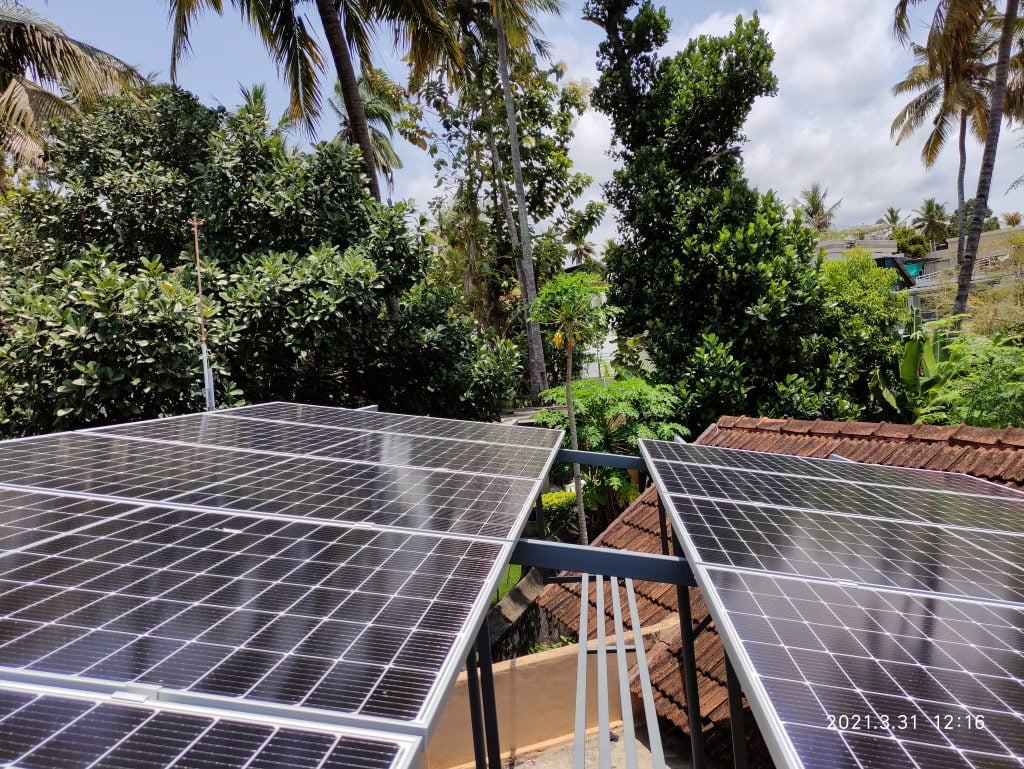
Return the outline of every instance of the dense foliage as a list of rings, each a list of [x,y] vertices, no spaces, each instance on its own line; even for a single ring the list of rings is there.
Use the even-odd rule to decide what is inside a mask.
[[[636,377],[609,380],[585,380],[572,383],[572,392],[578,426],[579,445],[582,450],[629,455],[638,454],[637,439],[642,438],[670,439],[688,434],[685,427],[673,421],[681,406],[675,388],[667,385],[652,385]],[[584,499],[588,510],[593,514],[599,513],[606,523],[640,493],[633,479],[625,470],[587,466],[584,470]],[[535,416],[537,424],[564,429],[569,426],[566,412],[544,409]],[[566,405],[566,391],[562,388],[554,388],[545,395],[556,403]],[[567,477],[568,467],[555,468],[555,476]]]
[[[255,89],[236,113],[207,109],[183,91],[160,86],[137,102],[115,98],[89,114],[59,124],[48,156],[53,168],[45,182],[15,190],[0,209],[0,382],[0,419],[5,433],[15,434],[173,413],[200,407],[196,285],[188,217],[200,217],[207,320],[220,400],[290,399],[335,404],[377,403],[386,408],[461,417],[494,417],[508,397],[519,367],[514,349],[479,336],[468,319],[451,315],[451,297],[420,285],[427,254],[421,233],[410,225],[405,207],[376,204],[361,184],[359,153],[342,143],[320,144],[303,153],[289,147],[282,132],[269,126],[262,93]],[[385,308],[387,294],[405,292],[401,316],[392,318]]]
[[[859,412],[850,395],[858,373],[840,338],[841,332],[818,274],[819,258],[815,234],[773,196],[753,190],[743,177],[739,154],[743,124],[756,97],[774,94],[777,82],[771,71],[773,52],[757,19],[737,22],[732,32],[724,37],[697,37],[673,57],[658,54],[668,38],[669,18],[648,1],[590,0],[586,13],[606,28],[609,38],[599,46],[600,81],[593,93],[593,103],[611,117],[621,166],[607,190],[608,198],[620,213],[619,239],[607,251],[610,302],[622,308],[617,331],[626,336],[641,335],[660,382],[680,384],[685,422],[695,428],[726,412],[847,417]]]

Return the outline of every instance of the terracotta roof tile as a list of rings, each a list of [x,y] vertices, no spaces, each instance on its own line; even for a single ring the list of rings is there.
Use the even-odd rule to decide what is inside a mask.
[[[951,442],[985,445],[993,445],[998,444],[1002,432],[988,428],[977,427],[966,425],[961,425],[953,434],[950,438]]]
[[[817,420],[810,420],[788,419],[783,428],[783,432],[794,433],[807,433],[811,431]]]
[[[879,427],[879,423],[851,421],[849,422],[840,422],[837,432],[842,435],[848,435],[867,436],[874,435]]]
[[[944,445],[932,456],[925,469],[948,471],[952,465],[956,463],[967,448],[962,446]]]
[[[915,426],[911,425],[884,422],[879,424],[874,434],[878,438],[889,438],[901,440],[906,440],[913,437]]]
[[[959,426],[928,425],[930,424],[917,424],[912,426],[912,437],[919,440],[928,441],[948,442],[950,438],[957,430]]]
[[[738,417],[724,416],[719,418],[716,424],[719,428],[727,429],[735,426],[737,422],[740,418]]]
[[[761,422],[761,418],[745,417],[738,417],[735,426],[736,428],[751,429],[757,428]]]
[[[1003,445],[1017,447],[1024,447],[1024,429],[1013,427],[1008,427],[1002,431],[1000,441]]]

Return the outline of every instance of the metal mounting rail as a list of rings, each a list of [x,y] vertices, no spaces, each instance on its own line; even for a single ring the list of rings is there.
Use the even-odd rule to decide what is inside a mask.
[[[558,461],[590,466],[596,466],[639,471],[646,471],[647,467],[643,458],[639,456],[622,455],[607,453],[583,451],[563,448],[558,451],[555,458]]]

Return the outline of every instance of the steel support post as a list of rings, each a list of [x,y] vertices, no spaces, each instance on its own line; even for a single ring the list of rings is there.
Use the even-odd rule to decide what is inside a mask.
[[[728,693],[729,699],[730,727],[735,769],[747,769],[748,765],[744,713],[741,689],[730,660],[727,654],[725,661]]]
[[[679,607],[686,702],[690,731],[693,769],[704,769],[705,765],[702,726],[694,647],[694,632],[690,602],[689,587],[677,585],[677,598]],[[672,537],[674,550],[677,555],[681,554],[681,547],[676,537]]]
[[[543,502],[543,495],[539,494],[536,501],[535,512],[535,519],[538,527],[537,536],[542,539],[546,539],[545,520]]]
[[[663,555],[668,555],[670,551],[669,546],[668,532],[666,516],[663,505],[659,499],[658,505],[659,517],[659,523],[661,543],[661,551]]]
[[[491,653],[491,643],[488,623],[485,619],[477,638],[477,651],[479,662],[481,685],[481,696],[488,762],[488,769],[501,769],[500,747],[495,692]]]
[[[475,762],[476,769],[487,769],[481,700],[480,686],[478,674],[478,662],[476,648],[471,646],[466,662],[468,695]]]

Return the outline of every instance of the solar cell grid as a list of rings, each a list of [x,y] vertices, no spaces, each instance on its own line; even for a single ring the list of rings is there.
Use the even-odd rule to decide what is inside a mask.
[[[486,542],[283,522],[155,509],[143,509],[102,525],[102,534],[69,535],[0,559],[0,655],[3,666],[122,682],[135,681],[207,694],[310,707],[379,718],[422,721],[424,704],[447,670],[475,606],[488,596],[508,551]]]
[[[527,428],[468,421],[355,410],[299,404],[275,402],[244,407],[219,413],[223,414],[309,424],[413,435],[441,439],[445,438],[499,444],[553,448],[560,444],[562,437],[559,431],[540,428]]]
[[[119,703],[90,700],[73,697],[0,689],[0,765],[25,769],[265,769],[287,766],[291,769],[396,769],[411,765],[410,749],[392,738],[354,733],[305,730]]]
[[[758,686],[763,688],[789,742],[804,766],[928,769],[1018,767],[1024,752],[1024,685],[1019,676],[1024,657],[1024,609],[765,575],[706,568],[719,618],[725,618],[724,633],[741,647]]]
[[[263,452],[275,452],[380,464],[532,478],[542,475],[550,459],[550,449],[503,445],[495,445],[394,434],[290,424],[243,417],[244,411],[237,416],[205,414],[102,428],[91,434],[151,440],[162,440]]]
[[[135,505],[101,502],[70,497],[0,488],[0,552],[16,550],[83,526],[91,526],[104,519],[135,509]]]
[[[532,480],[339,462],[315,458],[292,458],[227,449],[157,443],[79,433],[67,433],[34,440],[0,444],[0,483],[156,502],[173,502],[246,512],[320,518],[343,522],[403,527],[464,535],[506,538],[516,535],[536,490]]]
[[[993,600],[1024,602],[1024,537],[975,532],[967,533],[925,525],[903,525],[894,537],[892,523],[865,518],[840,516],[719,501],[673,497],[669,501],[700,562],[816,578],[839,580]]]
[[[1024,492],[965,474],[812,458],[681,443],[672,443],[648,440],[644,442],[651,457],[668,461],[707,465],[759,472],[776,473],[819,478],[823,480],[839,480],[864,485],[926,490],[1007,498],[1024,502]],[[880,490],[875,488],[876,493],[886,494],[893,493],[888,489]]]
[[[754,473],[733,469],[655,460],[650,465],[668,493],[674,495],[756,503],[773,506],[857,515],[867,515],[890,519],[925,520],[902,508],[896,501],[886,500],[857,485],[824,482],[820,479]]]

